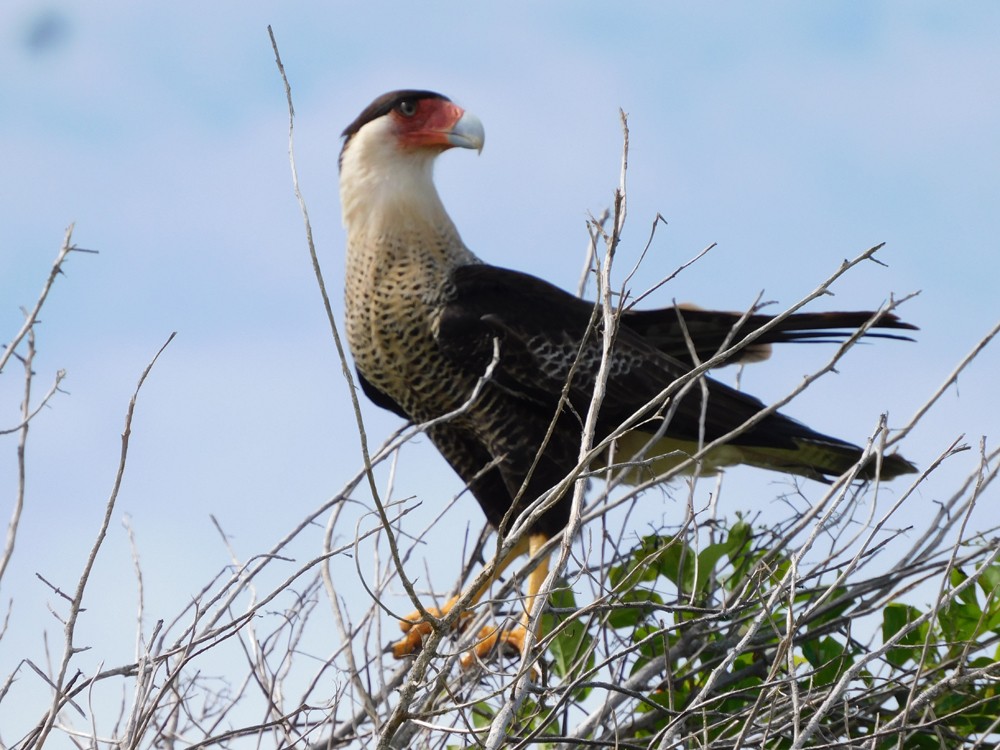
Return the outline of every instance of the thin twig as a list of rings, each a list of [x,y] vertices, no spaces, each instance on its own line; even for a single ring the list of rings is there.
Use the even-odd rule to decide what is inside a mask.
[[[72,658],[79,650],[74,641],[77,622],[82,606],[84,594],[99,552],[106,537],[125,471],[133,420],[138,394],[159,357],[177,334],[172,332],[141,374],[128,406],[121,441],[121,448],[118,468],[98,533],[78,582],[65,623],[64,651],[54,683],[55,688],[51,707],[36,734],[24,746],[24,750],[43,746],[55,722],[61,708],[68,698],[66,676]]]
[[[14,353],[21,340],[25,337],[35,324],[38,316],[57,277],[63,273],[62,268],[65,261],[69,254],[77,249],[71,242],[74,224],[70,224],[66,231],[63,243],[57,256],[51,267],[49,274],[35,305],[27,315],[22,327],[12,340],[0,353],[0,371],[1,373],[8,360]]]

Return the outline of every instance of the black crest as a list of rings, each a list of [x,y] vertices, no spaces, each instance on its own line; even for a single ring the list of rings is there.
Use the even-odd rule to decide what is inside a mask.
[[[398,90],[381,95],[365,108],[351,124],[346,127],[342,134],[348,140],[367,123],[387,114],[405,100],[415,101],[425,99],[435,99],[450,101],[447,97],[432,91],[420,90]]]

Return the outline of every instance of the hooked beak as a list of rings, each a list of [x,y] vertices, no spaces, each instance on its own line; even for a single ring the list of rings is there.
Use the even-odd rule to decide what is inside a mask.
[[[447,141],[450,146],[474,149],[480,154],[484,144],[485,134],[482,122],[474,115],[463,110],[462,114],[447,133]]]

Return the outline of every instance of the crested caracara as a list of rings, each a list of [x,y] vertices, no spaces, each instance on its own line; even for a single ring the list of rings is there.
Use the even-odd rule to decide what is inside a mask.
[[[535,277],[483,263],[463,242],[439,197],[431,176],[435,157],[452,146],[481,150],[485,135],[480,121],[440,94],[407,89],[378,97],[346,128],[340,160],[340,193],[347,236],[346,303],[347,335],[362,389],[375,403],[415,423],[432,422],[426,432],[442,455],[469,487],[493,527],[509,529],[513,518],[565,478],[578,462],[582,429],[601,360],[602,336],[593,305]],[[713,380],[665,402],[657,395],[694,365],[768,322],[770,316],[723,313],[684,308],[621,312],[595,438],[602,440],[646,406],[645,418],[615,442],[615,461],[642,459],[632,478],[641,480],[664,473],[704,445],[736,429],[765,407],[759,400]],[[775,412],[701,458],[697,469],[704,474],[728,465],[745,464],[822,480],[848,472],[863,457],[860,447],[813,430]],[[770,343],[842,340],[875,316],[870,311],[793,314],[735,357],[750,360],[765,358]],[[535,551],[567,524],[571,498],[565,492],[532,526],[525,541],[495,567],[497,575],[518,554]],[[887,479],[916,470],[900,455],[887,455],[863,467],[861,477]],[[393,647],[397,657],[413,651],[429,628],[415,616],[402,624],[408,635]],[[528,577],[529,608],[547,571],[543,561]],[[887,313],[873,324],[880,329],[913,329]],[[502,639],[519,648],[525,632],[522,626],[502,634]]]

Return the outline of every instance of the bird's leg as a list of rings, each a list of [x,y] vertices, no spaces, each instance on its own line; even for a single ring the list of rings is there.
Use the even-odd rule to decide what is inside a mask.
[[[403,617],[399,622],[400,629],[405,633],[404,637],[392,644],[391,649],[395,659],[401,659],[418,651],[423,642],[423,638],[432,632],[432,627],[423,617],[422,613],[418,610]],[[460,596],[454,596],[440,608],[432,607],[426,608],[427,613],[438,618],[443,617],[449,613]],[[459,619],[465,616],[465,612]]]
[[[496,627],[487,627],[480,631],[479,640],[472,650],[462,655],[460,664],[467,669],[478,659],[488,656],[498,644],[515,649],[518,654],[523,654],[531,617],[542,585],[548,574],[549,568],[549,556],[545,555],[528,575],[526,601],[525,608],[519,624],[513,628],[503,631]],[[531,534],[528,539],[527,552],[531,558],[548,542],[549,538],[543,534]]]
[[[419,650],[425,637],[432,632],[432,625],[425,621],[419,610],[405,616],[399,623],[405,636],[391,646],[394,657],[399,659],[412,654]],[[469,602],[469,606],[477,603],[490,587],[517,558],[538,548],[531,544],[536,535],[532,535],[516,544],[504,558],[498,562],[489,578],[476,590]],[[457,595],[448,600],[441,608],[427,608],[428,613],[436,617],[445,617],[463,595]],[[468,617],[472,613],[464,612],[460,616],[459,621]],[[482,635],[494,632],[495,629],[484,628]]]

